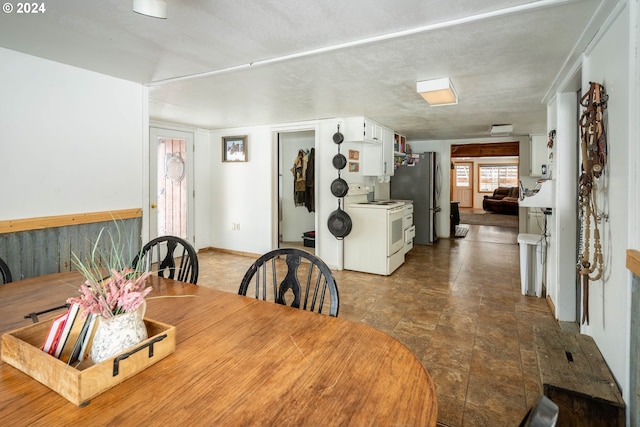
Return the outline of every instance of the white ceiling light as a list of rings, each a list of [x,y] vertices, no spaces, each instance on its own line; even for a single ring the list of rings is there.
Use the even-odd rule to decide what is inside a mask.
[[[501,124],[497,125],[492,125],[491,130],[491,135],[494,136],[507,136],[511,134],[513,130],[513,125],[507,124]]]
[[[167,5],[166,0],[133,0],[133,11],[137,13],[152,17],[164,19],[168,18],[167,17],[166,11],[167,9]]]
[[[416,87],[417,91],[432,107],[435,106],[454,105],[458,103],[458,96],[449,78],[442,78],[426,81],[418,81]]]

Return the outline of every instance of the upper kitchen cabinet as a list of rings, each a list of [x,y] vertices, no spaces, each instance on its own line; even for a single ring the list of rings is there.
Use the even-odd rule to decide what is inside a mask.
[[[364,117],[354,117],[345,119],[343,123],[344,129],[343,133],[345,142],[363,142],[361,166],[363,176],[392,176],[394,173],[394,132],[382,125]]]
[[[364,176],[393,176],[394,172],[394,161],[393,140],[394,132],[386,128],[382,128],[381,144],[364,144],[363,149],[362,172]]]
[[[343,133],[345,141],[356,142],[362,142],[378,144],[382,144],[383,130],[383,126],[379,125],[379,124],[364,117],[352,117],[344,120],[344,126]]]
[[[382,145],[364,144],[362,151],[362,158],[361,162],[362,174],[364,176],[384,176],[382,165]]]
[[[394,166],[395,162],[394,143],[394,133],[391,129],[383,128],[382,139],[382,161],[383,175],[388,176],[393,176],[395,168]]]

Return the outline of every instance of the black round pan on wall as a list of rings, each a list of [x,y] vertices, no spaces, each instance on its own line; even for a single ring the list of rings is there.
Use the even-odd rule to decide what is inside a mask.
[[[338,238],[343,238],[347,236],[351,231],[352,227],[352,222],[350,216],[339,207],[339,208],[331,213],[328,219],[327,225],[331,234]]]
[[[348,191],[348,186],[347,182],[343,179],[339,177],[338,176],[331,184],[331,190],[332,194],[336,197],[341,198],[347,195]]]
[[[338,153],[333,158],[333,165],[336,169],[340,170],[344,169],[347,163],[346,157],[342,154]]]
[[[338,131],[333,135],[333,139],[334,143],[339,144],[340,144],[344,141],[344,137],[342,133]]]

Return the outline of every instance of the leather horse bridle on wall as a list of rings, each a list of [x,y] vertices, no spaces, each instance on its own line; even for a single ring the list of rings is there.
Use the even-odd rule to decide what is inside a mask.
[[[607,147],[604,123],[604,111],[607,106],[608,97],[603,86],[598,83],[590,82],[590,87],[588,91],[580,100],[580,104],[584,108],[580,120],[581,152],[582,158],[581,173],[578,184],[579,202],[579,216],[581,223],[581,245],[582,249],[577,267],[582,280],[583,293],[582,304],[583,313],[581,323],[589,323],[589,280],[598,280],[602,277],[604,268],[601,242],[598,224],[600,220],[596,199],[596,184],[594,180],[600,178],[606,164]],[[590,255],[591,221],[592,217],[594,226],[593,246],[594,252],[592,260]]]

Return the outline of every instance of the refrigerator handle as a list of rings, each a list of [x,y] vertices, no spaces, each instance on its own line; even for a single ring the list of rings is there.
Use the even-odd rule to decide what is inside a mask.
[[[437,157],[436,159],[436,163],[435,170],[436,168],[435,185],[435,193],[436,199],[439,203],[440,191],[441,193],[442,179],[442,173],[439,162],[437,162]]]

